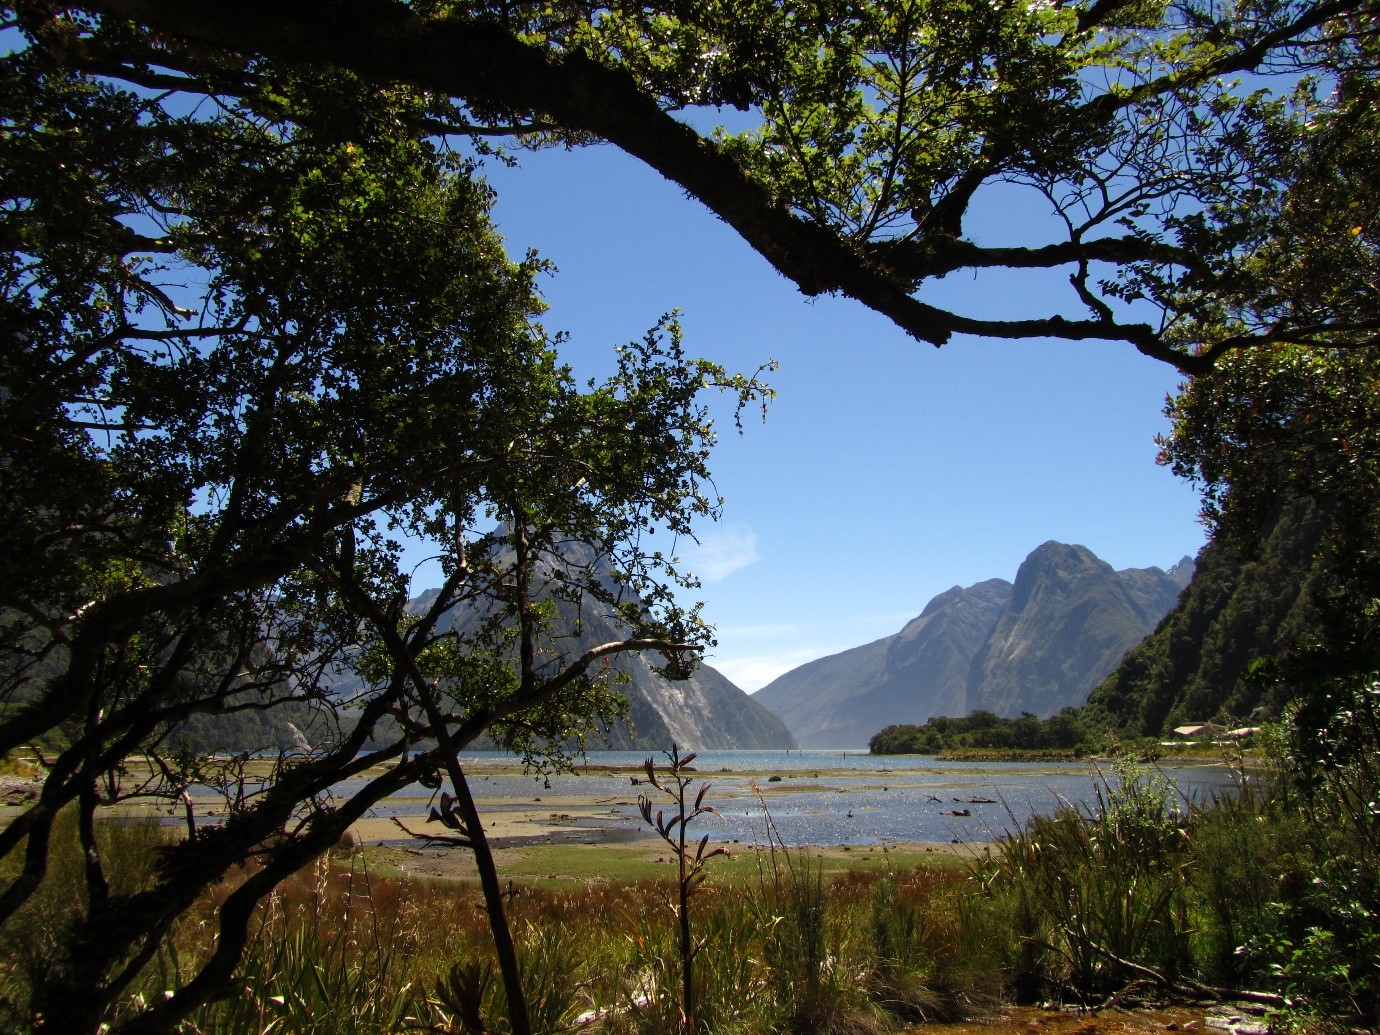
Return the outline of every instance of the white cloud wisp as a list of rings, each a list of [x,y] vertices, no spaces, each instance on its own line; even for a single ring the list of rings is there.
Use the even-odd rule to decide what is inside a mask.
[[[757,547],[758,538],[755,531],[741,526],[714,527],[700,536],[700,543],[691,545],[684,553],[683,559],[689,569],[699,576],[704,583],[715,583],[723,580],[733,573],[758,561],[759,555]]]

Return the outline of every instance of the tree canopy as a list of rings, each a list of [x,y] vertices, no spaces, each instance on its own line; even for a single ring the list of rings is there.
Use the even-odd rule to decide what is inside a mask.
[[[896,724],[885,727],[869,739],[869,753],[876,755],[905,754],[937,754],[963,750],[1041,753],[1079,755],[1086,752],[1092,739],[1076,708],[1066,708],[1043,720],[1028,711],[1015,718],[1005,718],[983,709],[976,709],[964,717],[934,716],[922,725]]]
[[[1372,8],[1358,0],[1152,3],[1112,0],[1083,4],[902,0],[865,4],[810,0],[613,5],[310,0],[289,5],[205,0],[99,0],[74,7],[98,16],[98,30],[71,51],[90,69],[162,88],[214,94],[252,87],[261,58],[348,70],[379,85],[417,87],[433,131],[534,146],[607,140],[682,186],[807,294],[841,293],[872,307],[921,340],[941,345],[956,334],[1122,341],[1191,373],[1207,369],[1221,353],[1259,342],[1315,340],[1340,328],[1373,337],[1375,315],[1324,313],[1283,297],[1278,305],[1241,307],[1231,325],[1209,326],[1186,310],[1238,282],[1266,241],[1291,181],[1296,144],[1320,114],[1339,104],[1329,74],[1372,30]],[[1066,269],[1072,288],[1067,312],[1040,300],[1028,318],[1008,321],[944,310],[924,301],[924,284],[953,272],[997,267]],[[998,183],[1024,187],[1047,240],[1030,245],[978,243],[965,234],[965,219]],[[748,129],[701,134],[684,115],[715,106],[750,112]],[[73,5],[17,4],[21,20],[59,34]]]
[[[1314,696],[1299,665],[1285,681],[1267,678],[1251,663],[1295,653],[1319,669],[1318,650],[1354,654],[1359,629],[1380,593],[1375,545],[1380,539],[1380,503],[1375,492],[1380,443],[1376,441],[1377,367],[1369,326],[1376,313],[1377,40],[1372,23],[1356,15],[1318,51],[1328,56],[1331,92],[1324,106],[1311,101],[1306,121],[1281,158],[1282,188],[1240,217],[1251,245],[1232,275],[1186,305],[1190,338],[1224,340],[1241,329],[1300,315],[1328,331],[1222,355],[1212,369],[1187,382],[1166,409],[1174,428],[1162,441],[1161,461],[1202,488],[1211,540],[1183,602],[1090,699],[1097,717],[1151,736],[1176,723],[1216,718],[1245,721],[1258,704],[1276,716],[1291,698]],[[1314,730],[1327,718],[1313,713]]]
[[[519,752],[549,752],[619,706],[599,660],[621,651],[657,648],[680,671],[710,633],[668,588],[686,582],[650,535],[685,536],[694,517],[717,512],[705,465],[715,432],[702,392],[721,387],[743,404],[766,389],[685,354],[671,317],[618,351],[616,371],[600,384],[577,385],[539,322],[535,259],[509,260],[489,222],[490,193],[471,162],[430,139],[430,102],[409,87],[374,89],[345,71],[208,58],[227,90],[190,99],[145,65],[114,79],[87,63],[106,45],[139,54],[151,39],[127,26],[66,14],[32,25],[28,43],[3,58],[4,206],[0,219],[5,350],[0,355],[0,751],[35,750],[47,770],[40,793],[1,833],[0,918],[20,920],[43,893],[63,812],[75,812],[84,859],[83,906],[14,1019],[74,1032],[117,1020],[140,1030],[167,1030],[226,985],[240,954],[254,904],[285,876],[329,847],[377,800],[417,780],[435,783],[458,749],[484,732]],[[110,1012],[184,910],[236,864],[259,861],[222,904],[217,950],[187,973],[173,995],[136,1016]],[[147,887],[116,892],[102,864],[94,819],[99,807],[142,795],[176,806],[187,831]],[[197,758],[174,749],[190,722],[202,716],[284,713],[304,726],[311,744],[270,759],[272,775],[244,780],[252,759]],[[546,629],[556,599],[614,614],[627,637],[574,653]],[[444,585],[411,611],[403,537],[439,557]],[[224,787],[224,821],[208,823],[190,787]],[[441,621],[460,607],[481,617],[463,625]],[[331,792],[353,776],[363,789]]]

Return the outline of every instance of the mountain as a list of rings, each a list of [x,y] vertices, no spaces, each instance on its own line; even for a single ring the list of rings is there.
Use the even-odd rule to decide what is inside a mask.
[[[1032,552],[1019,568],[1011,597],[990,636],[974,658],[968,678],[967,710],[982,709],[1013,717],[1027,711],[1043,717],[1057,713],[1063,706],[1083,704],[1089,693],[1154,626],[1176,602],[1182,587],[1159,568],[1116,571],[1086,548],[1049,541]]]
[[[1011,583],[995,578],[967,588],[955,587],[934,598],[920,615],[893,636],[803,665],[768,684],[753,697],[780,717],[804,747],[843,747],[864,745],[872,735],[904,713],[907,721],[923,722],[930,714],[966,714],[967,681],[972,660],[995,626],[1012,592]]]
[[[964,588],[955,587],[935,597],[918,617],[893,636],[806,664],[776,679],[753,696],[781,718],[804,747],[847,747],[864,745],[875,732],[892,723],[922,723],[935,715],[964,715],[978,707],[1012,717],[1026,710],[1045,716],[1079,703],[1172,606],[1193,575],[1193,561],[1186,557],[1167,572],[1158,568],[1114,570],[1084,547],[1048,542],[1033,551],[1018,570],[1014,584],[997,578]]]
[[[608,659],[611,670],[627,675],[629,680],[616,688],[629,702],[629,722],[617,721],[590,734],[587,749],[666,750],[674,743],[690,750],[763,750],[796,748],[796,743],[783,721],[709,665],[699,664],[687,680],[672,681],[657,673],[654,666],[664,661],[659,654],[622,653]],[[556,616],[549,625],[547,640],[557,646],[547,654],[547,664],[555,668],[564,658],[577,656],[596,645],[627,638],[629,630],[605,607],[587,597],[581,607],[561,598],[556,601]],[[607,585],[613,585],[611,573],[602,556],[583,544],[566,543],[560,548],[573,565],[591,566]],[[482,621],[482,613],[456,609],[442,620],[442,628]],[[417,611],[434,597],[435,590],[421,595],[411,606]]]
[[[784,722],[709,665],[699,664],[688,680],[672,682],[656,673],[648,659],[628,654],[613,664],[616,669],[629,672],[633,681],[618,688],[628,699],[631,725],[619,721],[590,739],[589,748],[665,750],[673,743],[694,750],[759,750],[790,749],[798,746]]]

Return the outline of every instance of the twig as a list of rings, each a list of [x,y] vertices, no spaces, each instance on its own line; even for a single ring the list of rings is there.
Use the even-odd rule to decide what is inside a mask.
[[[1174,991],[1202,996],[1218,1000],[1235,1000],[1279,1007],[1286,1005],[1285,997],[1272,993],[1235,989],[1227,989],[1204,985],[1189,978],[1182,978],[1174,982],[1162,974],[1146,966],[1125,959],[1089,939],[1089,946],[1112,962],[1161,986]],[[1109,1005],[1123,993],[1119,992],[1108,999],[1104,1006]]]
[[[469,838],[414,831],[405,825],[398,816],[390,817],[392,822],[411,837],[430,843],[438,843],[464,847],[473,847],[473,842]]]

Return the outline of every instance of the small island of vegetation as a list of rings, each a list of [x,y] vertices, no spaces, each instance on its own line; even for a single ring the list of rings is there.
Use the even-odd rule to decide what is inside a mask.
[[[989,753],[1012,758],[1079,758],[1105,750],[1105,734],[1098,738],[1085,727],[1078,709],[1066,708],[1045,720],[1027,712],[1016,718],[1000,717],[989,711],[979,709],[963,717],[932,717],[924,725],[896,724],[885,727],[869,740],[869,751],[875,755],[914,754],[940,755],[962,753],[969,758],[974,753]]]

